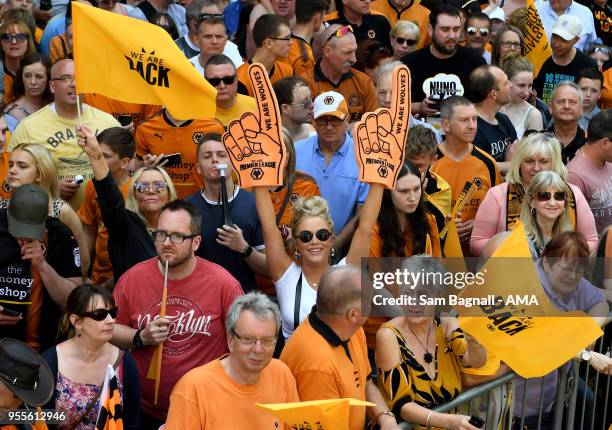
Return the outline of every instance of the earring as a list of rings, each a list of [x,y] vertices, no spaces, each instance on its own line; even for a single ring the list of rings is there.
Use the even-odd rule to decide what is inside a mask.
[[[296,249],[294,253],[295,259],[298,260],[302,257],[301,256],[298,250]]]
[[[81,332],[77,332],[77,337],[81,337]]]
[[[334,248],[332,247],[329,254],[330,258],[333,259],[336,257],[336,252]]]

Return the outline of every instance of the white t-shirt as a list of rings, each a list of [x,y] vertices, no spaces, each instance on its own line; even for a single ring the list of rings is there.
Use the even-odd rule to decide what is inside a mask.
[[[231,59],[234,64],[236,69],[241,66],[244,62],[242,58],[239,53],[237,45],[230,41],[227,41],[224,50],[223,55],[224,55]],[[204,76],[204,70],[203,66],[199,63],[199,54],[189,59],[189,60],[196,68],[201,75]]]

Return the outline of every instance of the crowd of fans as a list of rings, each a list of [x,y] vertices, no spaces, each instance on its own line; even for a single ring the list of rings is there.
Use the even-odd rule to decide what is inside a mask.
[[[100,407],[100,393],[108,365],[117,368],[125,429],[279,429],[279,420],[255,404],[348,398],[371,401],[375,406],[350,408],[348,429],[398,429],[402,420],[433,428],[475,430],[474,421],[456,410],[442,414],[432,409],[455,398],[463,390],[498,377],[512,369],[433,306],[411,307],[398,318],[370,317],[362,303],[361,262],[363,257],[401,257],[403,270],[442,273],[446,270],[434,257],[445,257],[446,224],[454,222],[464,257],[489,258],[520,221],[544,292],[558,310],[583,310],[605,329],[612,296],[612,107],[612,9],[607,0],[537,0],[535,4],[552,52],[539,69],[526,56],[526,8],[522,1],[402,0],[151,0],[77,0],[108,11],[149,22],[165,29],[194,68],[217,90],[215,118],[178,120],[164,107],[118,101],[100,94],[78,94],[75,75],[71,3],[58,1],[7,0],[0,9],[0,45],[2,106],[0,153],[0,411],[36,406],[67,412],[62,429],[94,430]],[[232,121],[258,109],[247,68],[254,62],[264,65],[278,100],[288,158],[282,186],[241,188],[221,136]],[[394,190],[360,180],[352,127],[367,112],[391,107],[393,67],[405,63],[412,74],[410,127]],[[497,413],[487,413],[485,428],[494,430],[510,413],[516,429],[552,428],[556,370],[534,389],[522,378],[496,402]],[[609,332],[602,353],[587,348],[574,358],[600,373],[612,375]],[[577,384],[589,416],[608,427],[611,417],[593,410],[593,397],[600,396],[583,376]],[[159,344],[164,345],[160,386],[147,376]],[[451,212],[468,182],[476,188],[454,220]],[[443,290],[422,286],[393,294],[443,296]],[[601,256],[591,277],[583,260]]]

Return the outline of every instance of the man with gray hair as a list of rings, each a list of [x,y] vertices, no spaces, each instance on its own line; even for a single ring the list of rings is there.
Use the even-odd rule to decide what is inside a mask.
[[[296,380],[301,401],[347,398],[370,401],[376,404],[367,409],[368,416],[384,430],[399,429],[395,416],[390,412],[380,391],[371,378],[371,369],[368,358],[365,336],[362,327],[368,317],[362,313],[361,274],[358,267],[347,265],[331,267],[321,278],[317,292],[316,305],[308,317],[297,329],[287,343],[281,355],[281,360],[288,366]],[[365,407],[351,407],[349,417],[349,428],[353,430],[365,428],[366,412]]]
[[[560,83],[554,88],[550,105],[553,123],[547,130],[553,133],[562,145],[561,152],[563,164],[566,164],[574,157],[576,153],[586,142],[585,131],[580,128],[579,121],[581,117],[583,100],[582,93],[578,85],[573,82],[566,81]]]
[[[299,402],[295,380],[290,371],[283,362],[272,358],[275,348],[280,326],[280,312],[277,306],[264,294],[253,292],[236,299],[230,308],[226,320],[226,332],[230,353],[205,365],[194,369],[183,376],[176,385],[171,395],[169,412],[165,426],[166,430],[200,429],[205,430],[230,430],[246,428],[264,429],[281,428],[282,424],[271,414],[257,407],[258,404]],[[232,413],[228,407],[237,412]]]

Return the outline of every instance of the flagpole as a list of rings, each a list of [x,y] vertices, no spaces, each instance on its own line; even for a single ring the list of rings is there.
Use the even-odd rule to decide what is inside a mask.
[[[158,358],[157,363],[155,384],[154,403],[156,406],[158,403],[158,395],[161,376],[161,368],[163,352],[163,342],[158,345]],[[168,261],[167,258],[165,262],[164,281],[164,285],[162,295],[161,307],[159,317],[164,319],[166,315],[167,289],[168,273]]]
[[[82,106],[81,102],[80,93],[77,93],[77,112],[78,124],[79,126],[82,125],[81,112]]]

